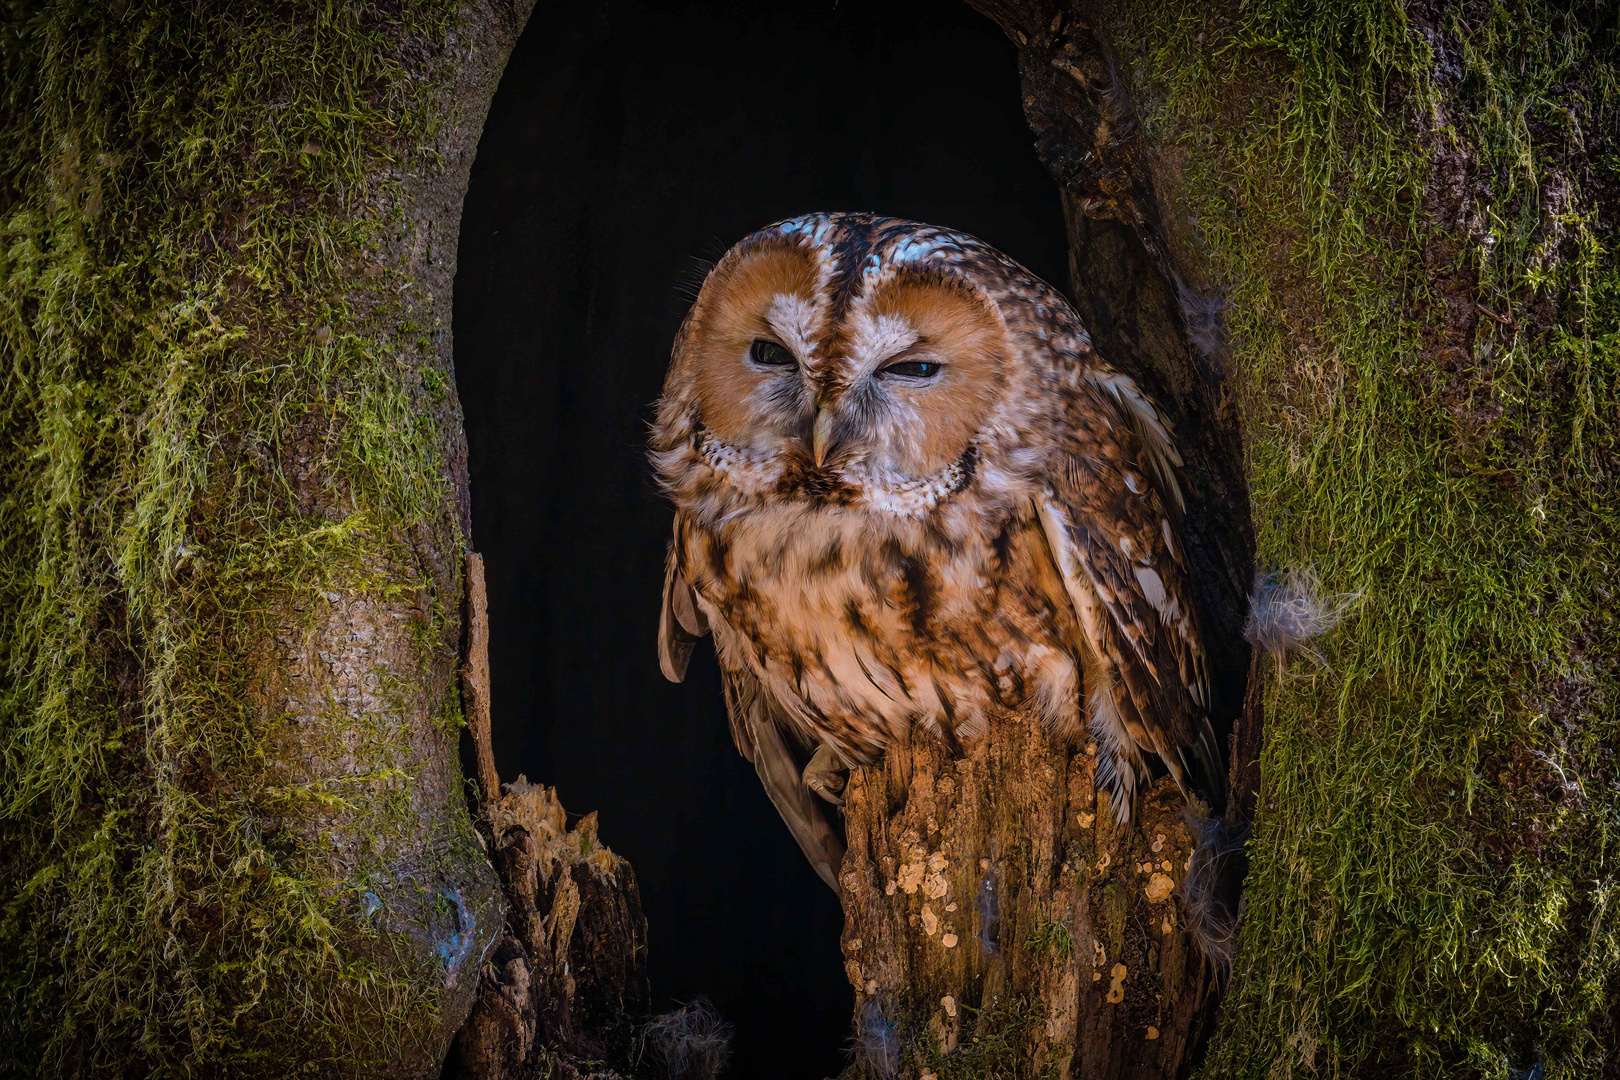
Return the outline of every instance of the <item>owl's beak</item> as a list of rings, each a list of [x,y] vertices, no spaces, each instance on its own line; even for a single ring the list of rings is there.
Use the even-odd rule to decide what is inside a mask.
[[[833,420],[833,412],[827,407],[823,406],[818,412],[814,423],[812,441],[812,452],[816,466],[820,468],[824,463],[827,451],[832,440]]]

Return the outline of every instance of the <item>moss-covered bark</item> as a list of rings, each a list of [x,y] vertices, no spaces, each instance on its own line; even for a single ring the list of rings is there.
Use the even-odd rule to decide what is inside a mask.
[[[0,1072],[28,1075],[431,1075],[470,1004],[479,963],[500,922],[499,890],[467,818],[455,747],[461,712],[453,687],[466,516],[464,454],[449,357],[449,300],[461,196],[484,110],[528,4],[439,0],[324,5],[69,1],[8,6],[0,21],[6,107],[0,123],[0,604],[0,998]]]
[[[1264,674],[1266,729],[1256,830],[1237,968],[1202,1076],[1597,1076],[1620,1068],[1615,1022],[1620,936],[1615,913],[1620,630],[1614,611],[1614,559],[1620,537],[1620,260],[1614,235],[1620,204],[1620,47],[1613,4],[1271,0],[1224,3],[985,3],[1020,47],[1029,116],[1067,206],[1079,304],[1098,325],[1099,346],[1177,399],[1175,343],[1160,345],[1166,294],[1180,299],[1167,318],[1184,354],[1204,354],[1231,383],[1230,411],[1182,407],[1183,419],[1238,417],[1261,568],[1313,567],[1333,592],[1360,592],[1361,605],[1314,662]],[[1161,277],[1127,305],[1116,286]]]

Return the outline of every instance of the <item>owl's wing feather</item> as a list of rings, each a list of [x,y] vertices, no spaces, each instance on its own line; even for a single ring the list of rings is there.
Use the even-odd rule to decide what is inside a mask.
[[[1208,719],[1209,695],[1205,656],[1189,578],[1170,513],[1181,499],[1170,468],[1180,460],[1150,403],[1126,377],[1113,373],[1104,394],[1071,411],[1036,510],[1092,657],[1097,685],[1090,688],[1092,727],[1107,748],[1117,750],[1119,769],[1109,778],[1120,817],[1128,817],[1144,750],[1159,755],[1185,794],[1201,793],[1217,813],[1224,807],[1225,785],[1220,752]]]
[[[754,766],[768,795],[817,874],[837,892],[836,876],[846,848],[828,817],[828,812],[803,782],[801,767],[785,737],[786,722],[751,670],[729,665],[720,658],[725,698],[732,738],[740,754]],[[683,681],[696,641],[710,633],[709,622],[697,602],[695,592],[680,570],[675,544],[671,544],[667,557],[658,641],[660,667],[671,682]]]
[[[751,671],[722,666],[725,697],[733,736],[742,755],[753,764],[768,795],[816,873],[837,893],[837,876],[845,851],[845,844],[829,820],[825,808],[803,782],[801,768],[784,735],[785,718],[778,715],[773,702]]]
[[[692,588],[679,571],[675,546],[671,542],[666,555],[666,568],[658,636],[658,654],[662,672],[670,682],[683,682],[695,642],[710,632],[707,621],[697,606]]]

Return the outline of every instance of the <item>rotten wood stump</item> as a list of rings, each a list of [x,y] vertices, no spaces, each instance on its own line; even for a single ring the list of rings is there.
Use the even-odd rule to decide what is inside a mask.
[[[848,976],[856,991],[856,1075],[924,1080],[962,1076],[1163,1079],[1183,1075],[1210,1015],[1214,988],[1210,970],[1184,926],[1177,900],[1195,842],[1184,801],[1169,778],[1160,779],[1139,801],[1132,824],[1121,827],[1095,785],[1095,745],[1057,746],[1023,715],[1003,715],[958,757],[938,740],[921,735],[889,750],[883,763],[853,771],[847,793],[848,852],[840,874],[846,922],[842,943]]]
[[[444,1075],[451,1080],[524,1080],[531,1076],[562,1077],[628,1075],[639,1027],[649,1010],[650,992],[646,967],[647,927],[632,866],[599,843],[594,812],[570,827],[554,788],[532,785],[520,776],[486,812],[495,841],[495,858],[509,906],[503,936],[482,968],[479,996],[468,1021],[459,1033]]]

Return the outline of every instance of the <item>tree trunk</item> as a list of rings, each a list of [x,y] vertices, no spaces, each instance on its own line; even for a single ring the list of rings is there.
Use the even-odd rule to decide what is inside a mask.
[[[1182,928],[1175,897],[1193,849],[1181,795],[1166,777],[1144,796],[1132,825],[1121,828],[1095,786],[1095,747],[1056,748],[1030,718],[1006,714],[957,758],[939,741],[923,736],[887,752],[882,765],[856,770],[847,791],[849,848],[841,872],[847,922],[843,940],[847,971],[857,990],[857,1057],[869,1075],[1008,1077],[1173,1077],[1202,1030],[1211,989],[1207,967]]]
[[[1619,538],[1620,275],[1611,240],[1620,215],[1618,38],[1605,5],[975,2],[1017,45],[1035,145],[1062,188],[1073,260],[1071,286],[1100,353],[1142,379],[1173,418],[1187,452],[1193,553],[1217,682],[1217,720],[1230,724],[1236,824],[1254,823],[1237,963],[1200,1076],[1598,1076],[1616,1070],[1620,927],[1608,898],[1618,882],[1613,859],[1620,626],[1615,623],[1609,554]],[[850,784],[846,962],[857,991],[867,1075],[1176,1075],[1192,1068],[1207,993],[1137,874],[1158,834],[1186,852],[1175,818],[1154,802],[1125,836],[1086,835],[1086,758],[1042,744],[1016,724],[949,761],[939,748],[914,746]],[[1278,619],[1256,629],[1266,642],[1299,644],[1358,599],[1345,625],[1286,664],[1249,658],[1243,627],[1253,565],[1292,573]],[[1000,891],[998,954],[985,956],[973,902],[986,879]],[[1124,997],[1100,1000],[1121,947]],[[1131,981],[1156,943],[1155,987]],[[1085,951],[1100,945],[1109,970],[1089,969]]]
[[[461,569],[468,528],[465,453],[450,357],[450,304],[460,206],[485,110],[529,0],[421,0],[394,6],[73,1],[9,7],[3,17],[6,111],[0,123],[0,323],[7,375],[0,410],[0,583],[5,663],[0,762],[0,1073],[66,1075],[437,1076],[449,1041],[471,1008],[481,961],[497,939],[503,911],[495,876],[469,821],[457,755]]]

